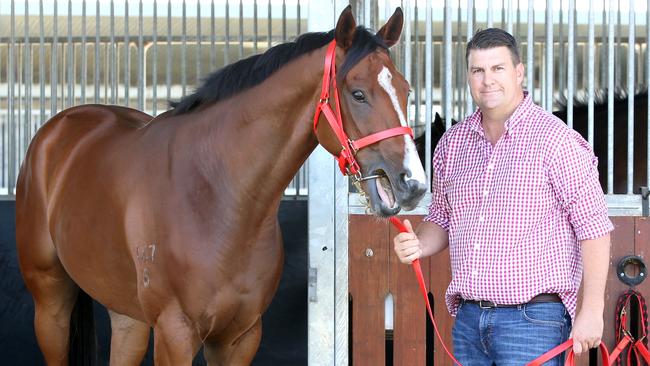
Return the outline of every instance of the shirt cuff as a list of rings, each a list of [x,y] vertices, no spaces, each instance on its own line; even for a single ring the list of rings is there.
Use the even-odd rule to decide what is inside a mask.
[[[449,220],[443,217],[435,212],[433,212],[423,218],[423,221],[432,222],[443,228],[444,230],[448,232],[449,230]]]
[[[604,236],[608,234],[615,229],[610,219],[606,216],[601,216],[599,217],[594,217],[583,225],[579,227],[574,227],[575,234],[578,241],[581,241],[595,239]]]

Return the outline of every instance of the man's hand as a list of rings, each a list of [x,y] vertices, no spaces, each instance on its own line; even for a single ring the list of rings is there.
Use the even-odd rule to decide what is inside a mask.
[[[577,355],[587,351],[591,348],[597,348],[600,344],[604,326],[603,317],[603,312],[595,311],[583,307],[576,316],[574,325],[570,337],[574,339],[573,348],[573,352]]]
[[[415,233],[409,220],[404,220],[404,226],[407,228],[408,232],[402,232],[395,236],[394,240],[394,251],[402,263],[408,264],[412,263],[415,259],[419,259],[423,253],[420,241]]]

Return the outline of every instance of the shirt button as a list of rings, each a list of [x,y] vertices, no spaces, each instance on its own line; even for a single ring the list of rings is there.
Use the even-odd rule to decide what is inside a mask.
[[[480,246],[481,245],[477,243],[475,244],[474,245],[474,249],[477,249],[478,250]]]
[[[478,275],[478,271],[477,270],[473,270],[472,272],[472,276],[474,276],[474,277]]]
[[[485,219],[484,216],[480,216],[479,218],[479,222],[484,222]]]
[[[484,196],[486,196],[490,193],[489,192],[488,190],[484,190],[483,193]]]
[[[488,170],[492,170],[494,168],[494,164],[490,163],[489,165],[488,163],[488,167],[487,165]]]

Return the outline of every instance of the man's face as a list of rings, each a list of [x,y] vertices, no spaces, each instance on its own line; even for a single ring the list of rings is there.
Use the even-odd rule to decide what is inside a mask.
[[[523,64],[514,65],[509,49],[504,46],[486,49],[475,49],[470,51],[468,58],[468,82],[473,99],[480,109],[485,112],[497,112],[514,110],[519,103],[522,90],[522,84],[524,76],[524,69]]]

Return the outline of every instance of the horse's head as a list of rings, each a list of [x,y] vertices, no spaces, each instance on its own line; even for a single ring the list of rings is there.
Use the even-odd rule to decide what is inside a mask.
[[[341,169],[345,174],[350,174],[360,185],[369,200],[369,208],[374,214],[386,217],[398,213],[402,207],[409,210],[415,207],[426,191],[425,174],[417,154],[411,131],[407,124],[406,115],[409,84],[396,68],[387,50],[399,40],[403,23],[403,12],[398,8],[383,27],[374,35],[362,27],[357,27],[349,6],[341,14],[334,32],[336,48],[329,46],[340,72],[334,76],[337,86],[324,87],[315,119],[318,141],[331,153],[338,156]],[[327,92],[335,95],[337,89],[340,102],[340,117],[338,123],[342,129],[326,115],[325,110],[331,107],[336,117],[336,101],[328,98]],[[326,66],[326,78],[329,73]]]

